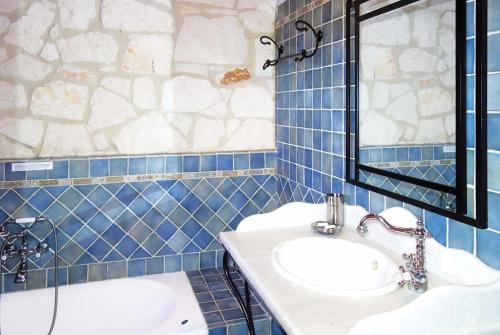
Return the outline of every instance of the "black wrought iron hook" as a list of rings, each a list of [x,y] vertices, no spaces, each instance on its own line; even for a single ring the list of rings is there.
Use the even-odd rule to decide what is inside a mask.
[[[298,53],[282,57],[284,50],[284,46],[278,44],[275,40],[268,36],[264,36],[260,37],[260,42],[265,45],[269,45],[273,44],[276,48],[278,52],[277,58],[273,60],[267,59],[263,66],[263,69],[273,66],[277,65],[281,60],[290,58],[294,57],[295,61],[302,61],[303,59],[311,57],[315,55],[319,47],[319,45],[323,37],[323,34],[321,30],[316,31],[310,24],[303,20],[297,20],[295,24],[296,29],[301,32],[312,31],[316,40],[314,50],[308,54],[306,49],[303,49]]]
[[[275,66],[280,60],[282,54],[283,54],[284,50],[284,46],[282,45],[278,45],[276,41],[270,37],[268,36],[261,36],[260,38],[260,42],[264,45],[269,45],[273,44],[277,50],[278,54],[277,59],[272,60],[268,59],[266,61],[263,66],[263,70],[270,66]]]
[[[323,34],[321,30],[316,31],[310,24],[303,20],[299,20],[295,22],[296,30],[301,31],[308,32],[306,31],[311,30],[315,37],[316,42],[314,50],[309,54],[307,54],[307,50],[306,49],[302,49],[295,59],[297,61],[302,61],[303,59],[311,57],[315,55],[319,47],[319,45],[323,37]],[[300,26],[301,24],[305,26],[301,27]]]

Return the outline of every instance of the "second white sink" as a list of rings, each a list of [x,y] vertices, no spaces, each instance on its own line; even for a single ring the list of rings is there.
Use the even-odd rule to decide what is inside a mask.
[[[321,293],[342,296],[357,296],[362,297],[383,295],[392,292],[398,287],[397,283],[401,278],[397,264],[390,258],[376,249],[361,244],[339,239],[319,237],[309,237],[296,239],[282,243],[272,250],[272,266],[282,276],[298,285]]]

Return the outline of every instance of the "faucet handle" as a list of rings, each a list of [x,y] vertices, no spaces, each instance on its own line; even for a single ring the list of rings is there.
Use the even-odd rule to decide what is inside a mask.
[[[398,282],[398,286],[401,288],[412,281],[412,276],[411,272],[407,270],[404,266],[399,266],[399,271],[401,272],[402,276],[402,280]]]
[[[367,227],[365,226],[367,225],[358,225],[356,229],[356,230],[359,234],[363,236],[367,235],[368,231]]]
[[[43,255],[42,254],[46,253],[49,247],[49,244],[45,242],[40,242],[34,250],[36,259],[37,258],[39,258]],[[43,261],[43,258],[42,259]]]

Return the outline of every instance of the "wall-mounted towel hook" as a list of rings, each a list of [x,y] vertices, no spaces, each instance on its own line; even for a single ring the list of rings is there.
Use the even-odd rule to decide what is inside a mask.
[[[281,60],[294,57],[295,61],[301,61],[306,58],[314,56],[317,52],[321,41],[323,37],[323,34],[321,30],[316,31],[310,24],[303,20],[299,20],[295,22],[296,29],[300,32],[306,32],[310,30],[313,34],[315,38],[315,44],[314,49],[309,54],[306,49],[303,49],[298,53],[285,56],[281,57],[284,51],[284,46],[277,43],[275,40],[268,36],[263,36],[260,38],[260,42],[265,45],[269,45],[273,44],[277,50],[277,58],[273,60],[267,59],[263,66],[263,69],[273,66],[277,65]]]
[[[264,45],[269,45],[273,44],[276,47],[278,55],[278,58],[274,60],[266,60],[266,61],[263,66],[263,70],[270,66],[275,66],[279,61],[284,51],[284,46],[282,45],[278,45],[275,40],[268,36],[261,36],[260,38],[260,42]]]

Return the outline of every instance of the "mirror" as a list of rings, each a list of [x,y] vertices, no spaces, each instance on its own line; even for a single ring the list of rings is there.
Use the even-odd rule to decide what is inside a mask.
[[[351,88],[346,95],[348,140],[347,149],[348,157],[346,170],[347,181],[394,198],[479,226],[485,209],[476,207],[478,188],[482,177],[474,176],[481,140],[475,142],[470,128],[480,131],[474,118],[469,117],[467,110],[475,107],[467,88],[467,65],[475,55],[466,54],[466,34],[465,23],[466,1],[452,0],[363,0],[349,2],[346,24],[346,32],[349,37],[346,47],[347,67],[346,76]]]

